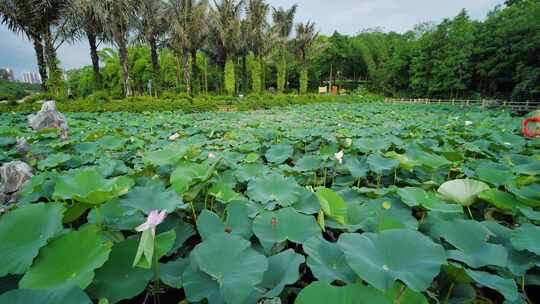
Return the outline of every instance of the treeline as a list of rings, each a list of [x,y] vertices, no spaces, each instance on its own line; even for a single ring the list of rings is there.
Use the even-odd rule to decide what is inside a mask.
[[[98,93],[117,97],[135,95],[160,95],[166,92],[186,93],[192,95],[203,93],[229,94],[258,94],[264,91],[304,93],[321,85],[337,84],[350,90],[361,88],[395,97],[447,98],[482,97],[534,99],[540,96],[540,0],[510,0],[491,11],[484,22],[471,20],[466,11],[438,24],[424,23],[403,34],[378,30],[367,30],[353,36],[336,33],[330,36],[319,35],[313,22],[295,23],[296,5],[287,9],[270,7],[264,0],[224,0],[212,2],[189,0],[103,0],[97,1],[75,0],[0,0],[0,4],[9,2],[19,4],[9,9],[26,11],[27,15],[10,13],[5,5],[0,5],[1,20],[15,30],[23,32],[35,42],[37,58],[44,55],[40,72],[49,73],[43,79],[49,78],[45,88],[59,94],[71,93],[78,98]],[[92,66],[67,72],[67,82],[61,76],[55,51],[62,43],[75,40],[88,40]],[[39,25],[20,17],[29,15],[48,21]],[[97,52],[99,43],[113,44],[115,48]],[[43,19],[42,12],[49,12],[48,18]],[[30,9],[28,3],[41,10]]]
[[[329,75],[332,68],[344,79],[367,79],[371,89],[389,96],[402,97],[436,98],[492,97],[497,98],[540,99],[540,0],[523,0],[521,1],[507,1],[506,6],[498,7],[491,11],[484,22],[472,21],[465,10],[452,19],[447,19],[436,25],[430,23],[417,25],[414,30],[401,34],[376,31],[365,31],[353,37],[345,36],[335,33],[329,40],[329,48],[314,60],[314,66],[324,76]]]

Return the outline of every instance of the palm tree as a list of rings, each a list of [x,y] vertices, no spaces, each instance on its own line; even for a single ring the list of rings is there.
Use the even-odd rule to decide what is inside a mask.
[[[267,18],[271,6],[263,0],[249,0],[246,11],[247,37],[247,42],[250,50],[258,57],[264,54],[268,39],[268,31],[269,25]]]
[[[124,93],[126,97],[132,95],[132,91],[130,85],[128,54],[128,50],[127,46],[128,40],[128,35],[133,17],[133,4],[131,0],[101,0],[97,2],[98,14],[103,18],[104,28],[104,34],[118,47],[120,60],[122,67],[122,74],[124,89]]]
[[[33,1],[29,0],[0,0],[0,23],[7,25],[8,29],[16,33],[21,33],[33,42],[35,53],[42,82],[42,87],[44,91],[47,91],[47,83],[48,77],[44,52],[42,32],[42,26],[35,17],[36,14]]]
[[[62,80],[62,73],[58,67],[57,49],[72,35],[66,31],[67,19],[65,18],[65,14],[70,5],[70,0],[33,0],[34,11],[33,18],[41,24],[45,49],[44,48],[45,58],[47,63],[49,76],[49,82],[51,86],[58,89]]]
[[[184,82],[186,86],[186,90],[188,94],[191,94],[191,77],[189,68],[190,44],[190,32],[194,30],[192,22],[193,4],[193,0],[173,0],[168,3],[167,12],[168,10],[168,20],[171,26],[171,35],[169,43],[173,50],[182,57],[182,61],[184,73]]]
[[[272,18],[274,23],[274,31],[277,36],[278,46],[278,57],[279,57],[277,66],[278,74],[277,88],[278,92],[283,93],[287,77],[286,73],[287,70],[286,55],[288,47],[288,40],[293,28],[295,15],[297,10],[297,5],[293,5],[289,10],[285,9],[281,7],[277,9],[273,8]]]
[[[211,34],[213,39],[215,55],[220,66],[224,66],[226,60],[231,59],[232,56],[238,51],[241,40],[241,22],[240,17],[244,0],[223,0],[219,3],[214,0],[214,6],[211,10],[210,14],[211,18]]]
[[[205,0],[197,3],[192,3],[192,14],[190,30],[188,34],[190,54],[191,54],[192,76],[194,81],[198,80],[197,55],[198,50],[202,48],[205,44],[207,40],[208,36],[209,28],[208,23],[209,15],[209,7],[208,2]]]
[[[102,79],[100,71],[98,51],[98,39],[103,41],[104,24],[99,14],[99,8],[95,1],[91,0],[71,0],[71,8],[67,11],[68,27],[73,34],[72,39],[77,40],[81,39],[84,35],[87,38],[90,50],[90,55],[92,63],[94,78],[97,87],[100,87],[102,83]]]
[[[155,77],[158,77],[160,70],[157,47],[158,47],[158,40],[167,29],[165,10],[166,8],[165,3],[160,0],[141,0],[138,4],[138,9],[135,10],[136,18],[134,19],[138,34],[137,40],[146,42],[149,44],[151,53],[151,61]]]
[[[270,10],[270,5],[263,0],[249,0],[246,10],[246,41],[248,49],[253,53],[254,59],[251,63],[252,85],[253,91],[258,92],[264,87],[264,63],[263,58],[268,52],[270,48],[269,37],[268,33],[269,25],[267,18]]]
[[[295,49],[299,57],[301,65],[300,78],[300,94],[304,94],[307,92],[308,78],[308,72],[307,68],[310,59],[314,50],[314,45],[317,38],[319,34],[315,29],[315,24],[309,21],[306,23],[299,23],[296,28],[297,35],[295,41]]]

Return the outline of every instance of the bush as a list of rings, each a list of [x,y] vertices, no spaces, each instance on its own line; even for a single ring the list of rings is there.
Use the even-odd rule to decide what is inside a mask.
[[[6,93],[0,93],[0,101],[14,101],[16,100],[16,96],[14,94]]]
[[[319,103],[358,103],[382,101],[382,98],[375,95],[369,95],[359,96],[355,95],[343,96],[321,95],[288,95],[282,94],[274,95],[266,94],[262,95],[254,94],[248,96],[244,99],[220,96],[203,96],[194,98],[180,95],[170,95],[165,98],[158,99],[147,96],[140,96],[132,97],[121,100],[112,100],[109,102],[97,102],[93,100],[86,99],[67,102],[61,101],[57,103],[58,109],[62,112],[131,112],[136,113],[160,111],[180,111],[188,113],[214,111],[218,110],[220,106],[227,105],[231,105],[240,111],[264,109],[269,109],[275,107],[283,107],[293,105],[301,105]],[[41,104],[32,104],[28,103],[19,105],[12,107],[0,107],[0,112],[34,112],[40,109]]]
[[[85,100],[86,102],[93,103],[104,103],[109,102],[111,101],[111,97],[107,92],[103,91],[97,91],[92,94],[86,97]]]
[[[38,101],[49,100],[61,101],[57,96],[51,93],[38,93],[36,94],[30,95],[24,98],[24,103],[27,103],[32,104]]]

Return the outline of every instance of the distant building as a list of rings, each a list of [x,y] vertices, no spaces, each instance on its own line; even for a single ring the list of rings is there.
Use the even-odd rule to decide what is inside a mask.
[[[10,82],[14,82],[15,80],[14,73],[12,69],[10,68],[4,68],[0,69],[0,74],[2,74],[2,76],[1,77],[6,79],[6,80]]]
[[[23,81],[24,83],[39,84],[41,83],[41,79],[39,75],[34,72],[24,72],[23,75]]]
[[[8,81],[13,82],[15,81],[14,73],[12,69],[8,68],[5,69],[5,70],[7,74]]]

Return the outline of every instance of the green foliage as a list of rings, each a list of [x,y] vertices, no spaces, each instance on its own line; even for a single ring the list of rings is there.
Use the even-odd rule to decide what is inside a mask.
[[[6,100],[11,101],[9,100],[21,99],[29,95],[39,92],[41,89],[40,85],[36,84],[29,84],[17,82],[9,82],[0,80],[0,100]]]
[[[279,93],[283,93],[285,88],[286,81],[287,67],[285,56],[280,56],[278,60],[276,65],[277,71],[277,81],[276,79],[277,85],[277,92]]]
[[[303,95],[307,93],[308,87],[308,80],[309,82],[308,76],[308,72],[306,68],[302,68],[300,72],[300,87],[299,91],[301,95]]]
[[[248,57],[248,65],[250,70],[251,82],[251,88],[252,92],[256,94],[260,94],[262,91],[262,68],[260,59],[256,57],[252,54],[251,53]]]
[[[228,59],[225,65],[224,77],[224,81],[225,91],[226,91],[228,95],[233,96],[235,95],[236,88],[235,71],[235,67],[234,63],[232,59]]]

